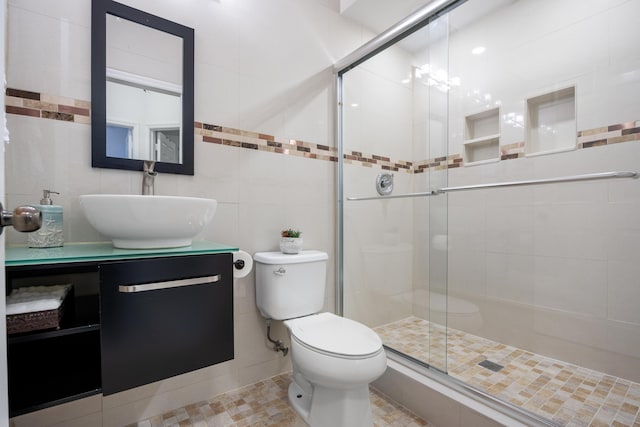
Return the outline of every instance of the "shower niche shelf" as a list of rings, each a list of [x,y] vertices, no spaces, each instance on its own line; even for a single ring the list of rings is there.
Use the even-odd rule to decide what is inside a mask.
[[[576,117],[575,86],[566,88],[527,99],[526,106],[527,110],[526,117],[525,150],[526,155],[539,155],[576,149],[577,134]]]
[[[498,161],[500,157],[500,152],[499,148],[500,142],[500,138],[499,107],[471,115],[465,117],[464,163],[466,166]]]

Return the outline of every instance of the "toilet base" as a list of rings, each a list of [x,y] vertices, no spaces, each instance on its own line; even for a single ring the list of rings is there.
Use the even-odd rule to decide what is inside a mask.
[[[302,417],[305,422],[309,423],[309,416],[311,405],[311,396],[309,393],[305,393],[302,388],[295,383],[296,382],[291,382],[288,388],[288,397],[291,404],[296,412]]]
[[[373,427],[373,419],[368,385],[349,390],[337,389],[328,389],[324,387],[313,385],[313,394],[305,393],[301,387],[293,381],[289,386],[288,393],[289,400],[295,411],[302,417],[304,421],[312,427]]]

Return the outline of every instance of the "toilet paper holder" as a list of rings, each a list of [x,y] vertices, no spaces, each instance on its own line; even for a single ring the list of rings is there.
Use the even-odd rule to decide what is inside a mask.
[[[239,250],[233,253],[233,258],[232,262],[233,266],[233,278],[238,279],[245,277],[251,273],[253,265],[251,254],[250,256],[246,251]]]

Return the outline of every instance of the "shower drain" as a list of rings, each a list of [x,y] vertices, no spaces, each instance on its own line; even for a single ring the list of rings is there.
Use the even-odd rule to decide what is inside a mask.
[[[501,365],[494,362],[487,360],[487,359],[477,364],[479,365],[490,370],[494,372],[498,372],[505,367]]]

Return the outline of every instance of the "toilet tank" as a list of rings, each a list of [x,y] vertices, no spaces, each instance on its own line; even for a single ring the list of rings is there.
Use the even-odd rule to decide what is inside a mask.
[[[328,255],[322,251],[306,250],[296,254],[284,254],[280,252],[259,252],[254,255],[256,278],[256,303],[263,317],[270,319],[281,320],[295,318],[320,312],[324,306],[326,279],[326,267]]]

